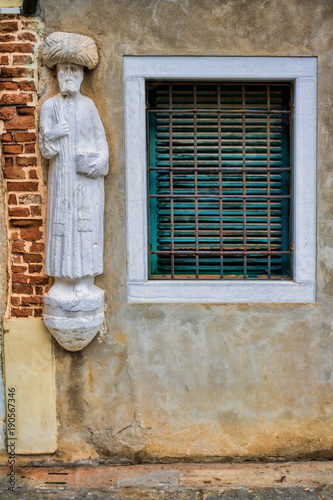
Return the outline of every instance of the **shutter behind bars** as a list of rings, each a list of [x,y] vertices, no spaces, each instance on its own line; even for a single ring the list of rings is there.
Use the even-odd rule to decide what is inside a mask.
[[[149,217],[149,272],[152,279],[219,279],[223,278],[284,279],[291,277],[290,234],[290,137],[289,124],[291,89],[290,84],[247,84],[184,83],[160,84],[148,83],[147,90],[148,155]]]

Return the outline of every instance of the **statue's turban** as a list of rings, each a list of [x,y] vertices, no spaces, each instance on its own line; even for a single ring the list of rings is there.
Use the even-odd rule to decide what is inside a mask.
[[[93,39],[87,36],[73,33],[59,32],[54,32],[48,36],[45,40],[43,48],[43,58],[46,65],[51,68],[60,63],[67,62],[85,66],[89,69],[95,68],[98,62],[98,54],[96,45]]]

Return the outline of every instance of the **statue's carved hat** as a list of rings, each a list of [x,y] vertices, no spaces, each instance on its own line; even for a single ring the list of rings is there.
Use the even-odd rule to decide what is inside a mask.
[[[87,36],[73,33],[61,32],[55,32],[46,37],[43,47],[43,57],[45,64],[52,69],[56,64],[66,62],[72,63],[84,66],[90,69],[95,68],[98,62],[98,54],[96,45],[93,39]]]

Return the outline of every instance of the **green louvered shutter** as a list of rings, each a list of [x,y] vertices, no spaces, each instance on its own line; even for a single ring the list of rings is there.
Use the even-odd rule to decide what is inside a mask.
[[[149,274],[151,279],[291,279],[290,196],[291,169],[290,164],[290,118],[291,84],[259,83],[158,83],[148,82],[147,89],[149,243]]]

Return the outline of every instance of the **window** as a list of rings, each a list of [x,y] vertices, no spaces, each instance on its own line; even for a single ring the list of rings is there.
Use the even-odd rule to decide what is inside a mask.
[[[124,57],[127,199],[128,301],[136,302],[310,302],[315,300],[315,164],[316,128],[316,58],[146,57]]]

